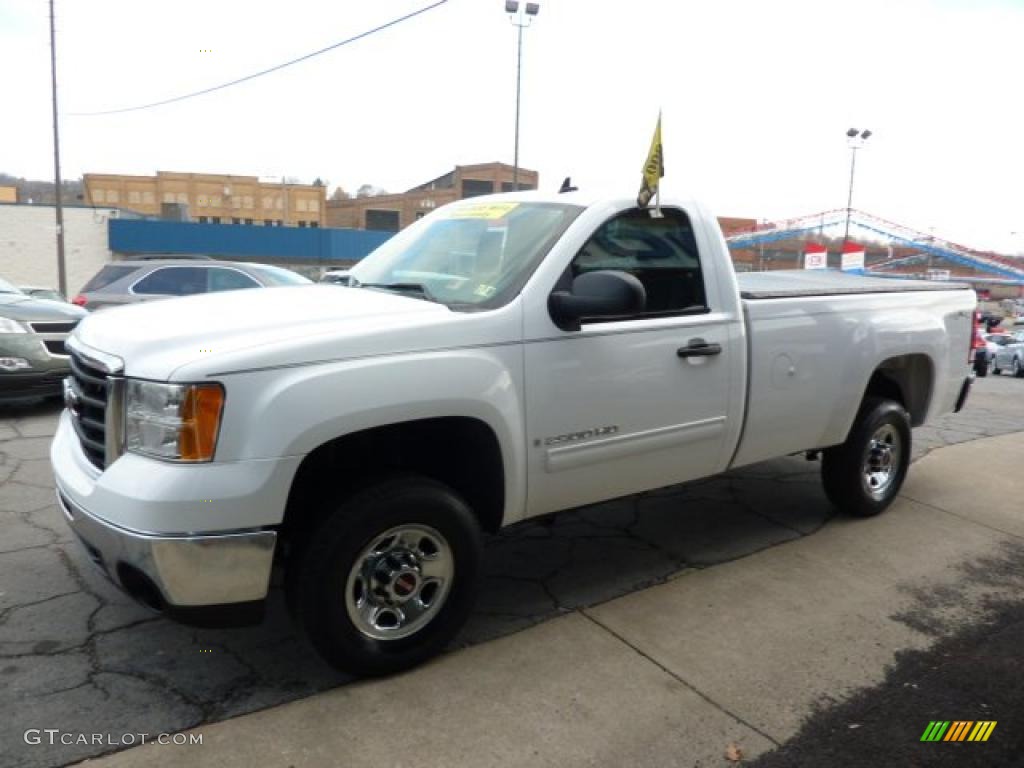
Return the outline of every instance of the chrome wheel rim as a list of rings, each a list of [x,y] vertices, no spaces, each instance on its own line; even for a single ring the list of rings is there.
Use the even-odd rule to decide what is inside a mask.
[[[901,439],[895,427],[888,423],[878,428],[872,436],[865,452],[861,475],[862,485],[866,493],[875,500],[884,499],[893,484],[899,469],[901,454]]]
[[[410,524],[393,528],[375,537],[356,559],[346,584],[345,605],[348,617],[360,633],[375,640],[395,640],[407,637],[421,630],[438,614],[447,599],[454,574],[454,562],[450,545],[438,531],[428,526]]]

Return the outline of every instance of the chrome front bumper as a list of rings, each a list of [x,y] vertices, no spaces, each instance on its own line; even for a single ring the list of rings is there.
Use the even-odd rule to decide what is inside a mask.
[[[267,595],[277,534],[273,531],[262,530],[208,535],[157,535],[128,530],[98,519],[72,502],[58,489],[58,503],[73,531],[84,545],[90,557],[112,581],[133,597],[154,609],[166,611],[173,617],[177,609],[185,609],[262,601]]]

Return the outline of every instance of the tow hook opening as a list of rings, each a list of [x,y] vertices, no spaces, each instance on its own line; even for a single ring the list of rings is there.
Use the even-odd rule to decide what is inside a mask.
[[[161,612],[165,611],[165,601],[159,589],[150,577],[134,566],[122,562],[117,565],[117,575],[122,587],[132,598],[154,611]]]

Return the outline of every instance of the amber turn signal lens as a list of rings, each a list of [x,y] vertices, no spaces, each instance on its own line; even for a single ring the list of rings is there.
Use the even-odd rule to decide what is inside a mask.
[[[179,435],[179,453],[181,461],[208,461],[213,458],[224,400],[224,389],[218,384],[191,385],[186,392],[181,411],[182,424]]]

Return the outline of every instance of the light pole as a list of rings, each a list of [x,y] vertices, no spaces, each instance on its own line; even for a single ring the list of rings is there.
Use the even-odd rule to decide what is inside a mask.
[[[852,208],[852,203],[856,155],[858,149],[862,148],[867,140],[873,133],[869,130],[858,131],[856,128],[851,128],[846,133],[848,145],[851,151],[851,161],[850,176],[844,235],[840,259],[845,250],[848,239],[849,228]]]
[[[523,29],[531,25],[533,18],[539,13],[539,3],[531,2],[520,3],[519,0],[505,0],[505,10],[509,15],[510,22],[517,27],[517,61],[516,84],[516,101],[514,143],[513,184],[515,191],[519,190],[518,176],[519,172],[519,127],[520,117],[522,49]]]

